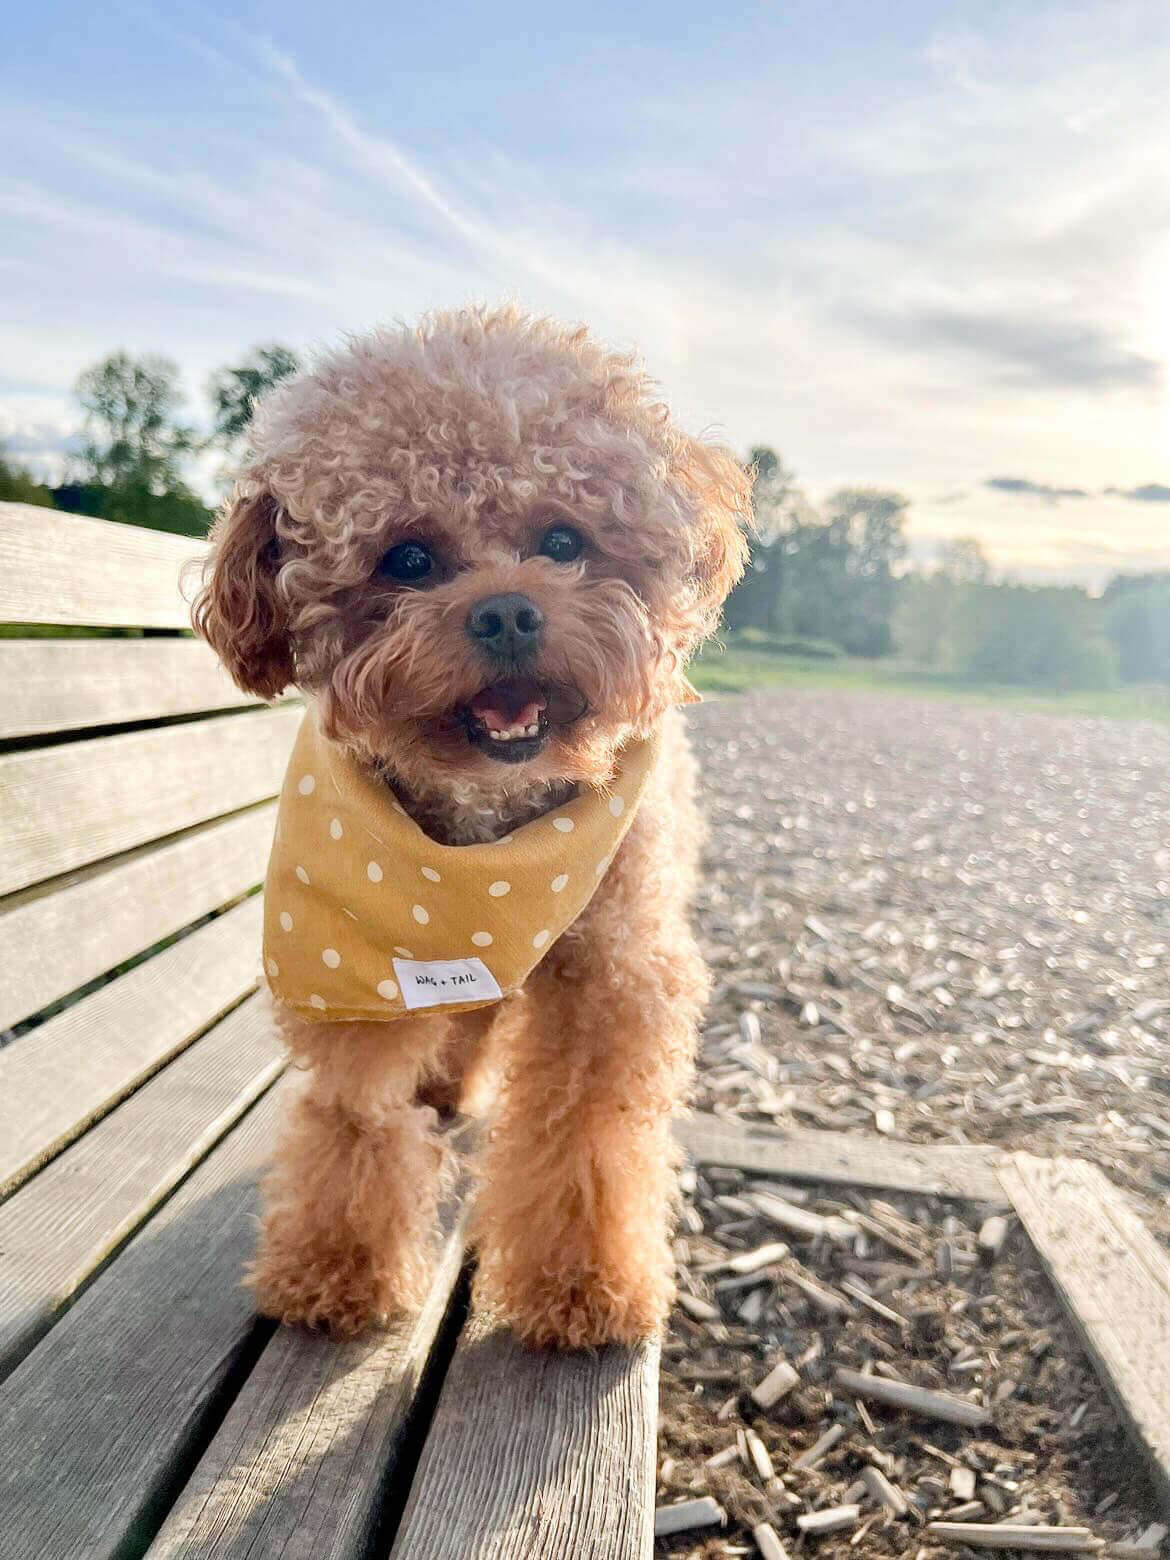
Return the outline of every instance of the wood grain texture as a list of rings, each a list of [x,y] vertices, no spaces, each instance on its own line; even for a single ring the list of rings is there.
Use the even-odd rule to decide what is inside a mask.
[[[0,1052],[0,1194],[10,1189],[122,1098],[248,992],[257,983],[262,903],[257,895],[26,1033]]]
[[[275,795],[303,712],[294,707],[215,717],[209,720],[11,754],[0,758],[0,832],[6,844],[0,863],[0,894],[15,890]]]
[[[649,1343],[633,1351],[609,1348],[594,1356],[531,1351],[487,1319],[477,1318],[466,1326],[448,1372],[392,1554],[394,1560],[522,1560],[648,1560],[652,1547],[658,1349]]]
[[[0,622],[169,628],[189,627],[189,609],[179,590],[179,573],[188,560],[203,558],[208,546],[200,540],[22,504],[0,502]]]
[[[0,1444],[8,1450],[0,1462],[0,1560],[108,1560],[144,1549],[162,1506],[167,1505],[221,1392],[245,1360],[254,1331],[253,1301],[240,1282],[242,1267],[255,1245],[256,1176],[269,1150],[273,1124],[273,1095],[258,1104],[0,1387]]]
[[[402,1451],[408,1412],[450,1301],[462,1262],[464,1242],[461,1220],[446,1238],[428,1300],[419,1316],[388,1331],[344,1343],[303,1329],[281,1328],[274,1334],[149,1552],[149,1560],[236,1560],[261,1556],[266,1560],[355,1560],[366,1555],[377,1529],[383,1491]]]
[[[262,880],[275,822],[276,803],[266,803],[225,820],[203,825],[166,843],[148,845],[99,866],[91,867],[0,902],[0,967],[6,974],[0,993],[0,1030],[13,1024],[256,886]]]
[[[256,697],[239,692],[206,643],[193,639],[56,639],[0,640],[0,686],[5,694],[0,710],[0,739],[225,709],[256,703]]]
[[[1072,1158],[1042,1159],[1016,1152],[1006,1157],[1001,1173],[1005,1188],[1096,1368],[1147,1457],[1162,1499],[1170,1503],[1170,1259],[1124,1199],[1096,1166]]]
[[[243,1004],[64,1152],[0,1208],[0,1378],[19,1361],[72,1294],[149,1215],[281,1072],[284,1062],[265,1002],[257,996]]]
[[[950,1197],[1001,1206],[1006,1204],[1005,1192],[997,1174],[1000,1151],[976,1146],[937,1144],[920,1145],[822,1131],[767,1129],[702,1114],[676,1123],[676,1138],[698,1162],[730,1166],[796,1180],[860,1185]]]

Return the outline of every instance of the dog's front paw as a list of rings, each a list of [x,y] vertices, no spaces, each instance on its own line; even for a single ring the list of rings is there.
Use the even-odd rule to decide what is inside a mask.
[[[533,1346],[576,1350],[597,1348],[609,1344],[632,1345],[658,1335],[669,1311],[670,1287],[655,1275],[616,1277],[598,1272],[584,1272],[556,1277],[542,1275],[539,1279],[491,1296],[492,1302],[517,1336]]]
[[[339,1336],[353,1336],[375,1326],[383,1326],[400,1316],[417,1311],[426,1292],[430,1266],[421,1259],[394,1270],[373,1262],[368,1253],[359,1248],[280,1250],[268,1245],[259,1255],[248,1276],[260,1313],[283,1322],[324,1328]]]

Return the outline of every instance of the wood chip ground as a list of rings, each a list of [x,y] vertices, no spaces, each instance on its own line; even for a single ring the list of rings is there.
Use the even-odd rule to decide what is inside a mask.
[[[1163,1240],[1170,1234],[1170,1000],[1170,727],[984,709],[949,703],[785,690],[711,702],[692,716],[711,830],[698,921],[714,976],[697,1103],[729,1121],[877,1135],[920,1144],[988,1144],[1095,1160]],[[710,1167],[693,1177],[676,1250],[683,1293],[663,1359],[660,1504],[709,1497],[728,1513],[726,1526],[658,1539],[660,1556],[767,1555],[774,1536],[788,1554],[933,1557],[963,1552],[929,1522],[1084,1528],[1121,1554],[1159,1527],[1154,1493],[1019,1227],[995,1207],[832,1186],[800,1186]],[[838,1370],[868,1373],[986,1410],[983,1426],[923,1417],[844,1389]],[[785,1360],[801,1379],[765,1409],[750,1395]],[[857,1506],[857,1521],[827,1517],[819,1534],[797,1518]],[[769,1196],[818,1218],[768,1219]],[[789,1252],[758,1269],[747,1255],[775,1241]],[[763,1480],[746,1437],[760,1441],[774,1472]]]

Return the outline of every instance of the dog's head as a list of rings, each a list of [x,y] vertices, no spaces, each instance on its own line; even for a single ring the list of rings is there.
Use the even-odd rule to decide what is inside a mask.
[[[244,690],[271,698],[292,682],[320,700],[328,734],[424,791],[471,782],[505,790],[518,781],[605,779],[618,746],[687,695],[682,670],[744,568],[751,487],[731,455],[678,432],[633,359],[602,349],[586,332],[505,308],[436,314],[415,330],[377,331],[324,358],[312,373],[275,390],[257,410],[253,458],[219,520],[194,620]]]

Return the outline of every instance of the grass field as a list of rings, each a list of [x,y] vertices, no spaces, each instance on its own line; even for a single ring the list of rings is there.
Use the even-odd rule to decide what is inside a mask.
[[[773,654],[765,651],[713,644],[692,664],[689,674],[697,689],[706,692],[735,692],[766,686],[917,695],[986,704],[1009,705],[1014,709],[1126,719],[1151,719],[1170,723],[1170,688],[1137,684],[1110,690],[1061,691],[969,682],[952,678],[892,658],[879,660],[845,657],[834,659]]]

